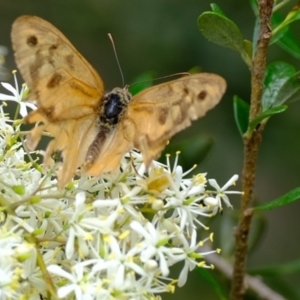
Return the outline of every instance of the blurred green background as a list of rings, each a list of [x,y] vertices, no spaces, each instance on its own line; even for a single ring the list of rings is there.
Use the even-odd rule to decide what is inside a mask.
[[[241,172],[243,156],[243,145],[234,121],[232,99],[235,94],[248,101],[250,90],[250,76],[247,67],[236,53],[208,42],[199,32],[197,26],[197,17],[203,12],[211,9],[208,0],[154,0],[150,1],[132,0],[125,1],[109,0],[98,1],[94,0],[45,0],[41,1],[27,0],[0,0],[0,44],[8,47],[10,52],[7,58],[6,66],[10,71],[16,68],[11,50],[10,33],[12,23],[19,16],[26,14],[39,16],[49,21],[61,30],[102,76],[108,90],[116,86],[122,86],[122,81],[111,44],[106,33],[112,33],[127,85],[132,83],[136,77],[145,72],[152,71],[156,77],[187,71],[196,66],[200,67],[202,71],[218,73],[227,80],[228,89],[221,103],[203,119],[197,121],[189,128],[175,137],[174,142],[191,136],[195,141],[200,140],[202,136],[212,139],[214,143],[211,151],[204,161],[200,163],[199,171],[208,173],[208,178],[215,178],[221,186],[234,174]],[[299,115],[300,103],[295,103],[283,114],[273,117],[269,122],[264,133],[259,155],[257,172],[256,189],[257,203],[263,203],[279,196],[300,185],[300,120]],[[264,229],[258,226],[258,232],[262,233],[262,238],[253,250],[248,261],[249,269],[288,262],[299,258],[300,204],[296,203],[267,213],[259,219],[266,225]],[[227,16],[235,21],[247,39],[251,40],[255,18],[248,1],[232,0],[224,0],[216,2]],[[227,209],[211,225],[215,232],[216,240],[214,247],[225,248],[224,255],[232,240],[233,230],[229,216],[234,217],[239,207],[240,198],[236,196],[231,198],[234,208],[233,212]],[[180,299],[184,296],[190,299],[219,299],[204,280],[193,273],[185,287],[176,290],[175,295],[162,297],[166,299]],[[300,63],[275,45],[270,48],[268,61],[283,60],[299,67]],[[300,276],[295,275],[284,277],[287,283],[299,289]],[[292,28],[295,33],[299,32],[300,26],[298,22]],[[195,158],[186,168],[198,163]],[[240,183],[233,189],[240,189]],[[190,142],[188,147],[194,147]],[[2,94],[4,89],[0,87]]]

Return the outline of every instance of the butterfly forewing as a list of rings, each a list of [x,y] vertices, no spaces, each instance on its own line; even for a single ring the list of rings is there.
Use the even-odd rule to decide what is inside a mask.
[[[42,109],[49,119],[55,120],[66,119],[65,113],[69,114],[69,118],[71,118],[85,115],[86,107],[96,109],[104,92],[104,88],[103,83],[100,77],[90,64],[86,61],[64,35],[48,22],[35,16],[22,16],[14,22],[11,33],[16,62],[21,73],[31,92],[30,98],[38,101],[40,111]]]

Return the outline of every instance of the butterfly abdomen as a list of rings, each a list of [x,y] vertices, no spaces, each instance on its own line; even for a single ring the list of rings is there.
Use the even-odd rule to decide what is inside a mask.
[[[101,148],[107,138],[107,137],[111,131],[111,129],[107,127],[103,127],[103,126],[99,128],[99,131],[96,137],[92,143],[89,147],[86,156],[85,161],[85,165],[87,168],[94,163],[94,162],[97,158],[101,150]]]

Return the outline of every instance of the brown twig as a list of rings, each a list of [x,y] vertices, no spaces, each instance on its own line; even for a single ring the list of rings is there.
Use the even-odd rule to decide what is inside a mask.
[[[236,240],[236,244],[235,259],[233,277],[230,299],[233,300],[243,299],[245,291],[244,281],[247,255],[247,246],[248,236],[250,229],[252,214],[245,213],[246,209],[252,205],[253,201],[253,194],[255,178],[256,165],[258,150],[261,139],[261,133],[263,129],[263,126],[259,127],[250,135],[246,134],[244,136],[244,162],[242,175],[243,187],[243,193],[239,223],[235,234]],[[251,71],[251,100],[249,121],[251,122],[261,111],[261,100],[263,89],[264,74],[265,74],[268,45],[271,35],[270,21],[272,16],[273,0],[258,0],[260,25],[259,36],[257,46],[257,50],[253,59]]]

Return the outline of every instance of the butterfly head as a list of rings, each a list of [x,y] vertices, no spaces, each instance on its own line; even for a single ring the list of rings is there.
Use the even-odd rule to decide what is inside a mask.
[[[113,99],[111,98],[117,99],[118,97],[118,101],[124,104],[124,105],[128,105],[128,104],[132,98],[132,96],[128,90],[127,86],[123,88],[121,88],[117,87],[113,89],[109,92],[104,95],[104,99]]]

